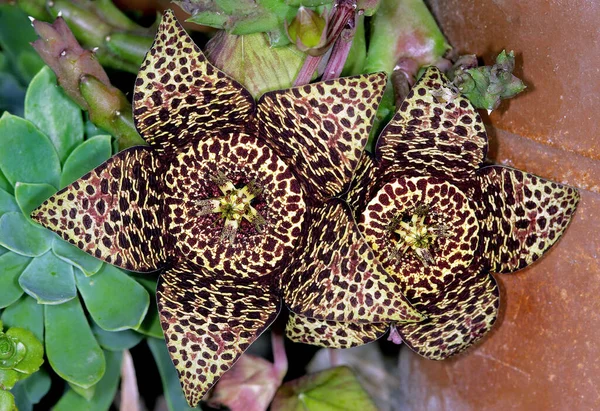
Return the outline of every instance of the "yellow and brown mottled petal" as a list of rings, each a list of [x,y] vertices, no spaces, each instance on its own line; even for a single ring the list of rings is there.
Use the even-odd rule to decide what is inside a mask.
[[[176,19],[172,11],[166,11],[162,19],[153,45],[149,51],[141,67],[136,80],[133,98],[134,120],[139,133],[154,147],[164,150],[170,151],[202,136],[204,132],[236,127],[241,128],[254,112],[254,100],[248,91],[210,63]]]
[[[204,269],[190,265],[183,265],[171,269],[160,276],[157,288],[157,303],[161,321],[169,353],[177,370],[186,399],[191,406],[195,406],[224,373],[229,370],[247,348],[275,319],[280,309],[280,300],[272,284],[272,278],[268,277],[257,280],[243,280],[234,276],[222,275],[218,276]]]
[[[382,73],[373,74],[332,80],[264,94],[258,102],[257,110],[259,123],[259,132],[286,162],[292,165],[309,195],[321,202],[340,193],[349,183],[365,147],[375,114],[386,84],[386,75]]]
[[[353,215],[356,220],[360,220],[360,216],[366,205],[371,200],[379,180],[379,171],[376,167],[370,155],[366,151],[361,158],[355,171],[353,179],[347,192],[341,198],[350,206]]]
[[[381,135],[377,143],[376,158],[381,161],[381,167],[389,172],[397,172],[403,175],[429,175],[441,178],[448,178],[456,181],[471,178],[484,160],[487,149],[487,137],[482,120],[471,104],[468,99],[455,92],[445,76],[436,67],[430,67],[413,87],[393,118]]]
[[[476,206],[463,192],[451,183],[432,177],[403,177],[392,180],[381,188],[367,205],[359,224],[359,229],[383,266],[400,285],[402,291],[418,310],[422,312],[422,305],[428,306],[437,302],[443,297],[442,291],[467,269],[471,265],[479,243],[479,227],[476,215]],[[425,222],[429,227],[446,227],[446,235],[437,237],[429,250],[433,261],[427,265],[413,250],[403,250],[403,241],[395,230],[402,221],[410,221],[414,214],[426,213]]]
[[[543,179],[528,173],[502,166],[491,166],[481,169],[476,175],[481,188],[481,200],[479,204],[478,217],[481,225],[482,237],[480,253],[489,262],[491,272],[508,273],[524,268],[537,260],[560,238],[575,212],[579,199],[579,195],[576,189]]]
[[[163,234],[164,226],[162,206],[162,183],[159,178],[159,163],[153,151],[147,148],[135,147],[121,152],[51,197],[32,213],[32,218],[47,228],[56,232],[66,240],[93,256],[125,269],[142,272],[158,270],[165,261],[168,243]]]
[[[168,233],[174,237],[174,259],[182,261],[188,260],[217,273],[235,274],[241,277],[257,277],[272,274],[274,269],[282,264],[289,257],[300,234],[306,208],[301,187],[289,168],[264,141],[240,131],[224,133],[201,141],[182,150],[173,158],[165,175],[165,199]],[[225,221],[220,214],[206,213],[202,209],[205,200],[218,197],[223,194],[214,178],[218,175],[228,179],[236,186],[253,185],[261,190],[252,203],[253,207],[266,222],[259,231],[251,221],[242,220],[232,242],[222,237]]]
[[[360,322],[419,321],[423,318],[407,301],[397,284],[383,268],[361,235],[346,205],[338,200],[330,200],[322,207],[310,209],[311,222],[298,244],[299,255],[295,256],[292,263],[285,271],[282,277],[282,287],[284,291],[284,299],[291,311],[305,316],[325,320]]]
[[[491,328],[496,320],[499,304],[499,290],[494,278],[486,271],[474,272],[470,270],[448,287],[439,303],[429,306],[427,312],[428,319],[418,324],[396,324],[397,330],[405,343],[417,353],[427,358],[435,360],[441,360],[462,351],[483,337]]]
[[[361,345],[375,341],[384,335],[389,329],[389,324],[385,323],[370,323],[340,322],[323,320],[319,320],[302,316],[291,312],[286,327],[286,337],[295,342],[313,345],[328,348],[349,348]]]

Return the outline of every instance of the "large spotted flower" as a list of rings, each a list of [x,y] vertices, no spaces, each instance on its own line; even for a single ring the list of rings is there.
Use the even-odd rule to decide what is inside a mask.
[[[32,214],[35,219],[83,250],[107,262],[134,271],[147,272],[162,269],[157,288],[158,307],[166,341],[189,403],[195,405],[215,382],[277,316],[282,298],[295,313],[320,320],[333,320],[355,324],[418,321],[423,317],[408,304],[398,285],[377,260],[359,232],[347,205],[334,197],[347,189],[360,159],[386,80],[383,74],[353,77],[265,94],[257,104],[242,86],[211,65],[169,11],[160,24],[157,37],[139,72],[133,97],[135,125],[150,146],[125,150],[48,200]]]
[[[407,97],[379,139],[374,160],[363,156],[351,188],[346,196],[355,214],[361,232],[386,270],[401,284],[402,291],[417,310],[428,318],[418,323],[395,324],[394,334],[419,354],[432,359],[443,359],[468,347],[490,330],[497,316],[499,301],[498,287],[490,273],[510,273],[534,263],[560,238],[575,211],[579,198],[577,190],[508,167],[490,166],[480,168],[487,150],[487,138],[482,121],[467,99],[459,95],[436,68],[429,68]],[[387,331],[383,324],[360,325],[310,319],[292,319],[288,325],[288,333],[293,339],[331,347],[340,347],[339,334],[351,335],[356,344],[377,338]]]

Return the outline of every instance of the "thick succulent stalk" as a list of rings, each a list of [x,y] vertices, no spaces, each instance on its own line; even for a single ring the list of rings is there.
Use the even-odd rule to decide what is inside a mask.
[[[32,24],[40,38],[31,44],[42,58],[52,69],[56,73],[59,83],[65,91],[80,107],[88,112],[93,123],[109,132],[117,138],[119,148],[122,149],[136,145],[142,145],[146,144],[136,131],[133,123],[131,105],[121,91],[111,85],[107,75],[92,51],[84,50],[78,43],[63,18],[59,17],[53,24],[43,22],[33,19]]]
[[[101,64],[109,67],[134,73],[136,72],[152,42],[153,36],[153,30],[144,28],[133,22],[114,5],[111,0],[99,0],[94,2],[87,0],[19,0],[19,6],[34,18],[47,21],[57,17],[62,16],[71,28],[77,39],[87,48],[97,48],[96,55]]]

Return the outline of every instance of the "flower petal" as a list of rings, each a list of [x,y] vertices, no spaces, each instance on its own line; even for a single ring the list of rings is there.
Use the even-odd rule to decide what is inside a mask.
[[[361,345],[372,342],[378,339],[388,331],[389,327],[389,323],[368,323],[340,322],[314,319],[306,317],[291,312],[286,327],[286,334],[287,338],[295,342],[319,346],[329,348],[348,348]]]
[[[360,219],[360,215],[374,194],[375,187],[380,177],[379,173],[370,155],[365,152],[360,159],[348,191],[344,194],[343,198],[350,207],[354,217],[357,221]]]
[[[428,310],[428,319],[420,323],[414,324],[397,324],[397,329],[403,340],[412,350],[429,359],[441,360],[462,351],[480,339],[490,330],[496,319],[499,305],[499,292],[495,279],[485,271],[481,271],[476,274],[466,272],[451,285],[447,287],[440,299],[441,303],[431,305]]]
[[[241,280],[234,276],[215,276],[211,273],[195,266],[182,265],[171,269],[160,276],[157,288],[158,307],[169,352],[176,368],[187,400],[191,406],[195,406],[222,375],[232,366],[246,349],[266,328],[277,316],[281,304],[269,277],[258,280]]]
[[[157,172],[158,164],[154,154],[146,148],[136,147],[121,152],[45,201],[40,207],[33,211],[32,218],[45,227],[56,232],[66,240],[88,253],[107,262],[129,270],[140,271],[154,271],[160,267],[160,263],[165,261],[165,245],[163,235],[162,204]]]
[[[492,272],[508,273],[524,268],[537,260],[559,239],[573,216],[579,200],[579,195],[576,189],[537,177],[528,173],[502,166],[491,166],[481,169],[477,174],[477,179],[480,183],[482,191],[478,218],[483,232],[480,254],[487,258]]]
[[[259,132],[288,164],[292,164],[297,175],[302,178],[307,193],[321,201],[340,193],[350,181],[366,144],[374,116],[386,85],[386,77],[384,73],[373,74],[337,79],[264,94],[258,103]]]
[[[133,96],[134,120],[140,134],[153,146],[165,149],[173,149],[200,137],[207,131],[242,125],[254,111],[254,100],[248,91],[210,63],[176,19],[171,10],[165,12],[153,45],[139,71]]]
[[[381,162],[381,167],[390,171],[403,173],[403,175],[430,175],[436,177],[460,180],[471,178],[484,159],[487,149],[487,138],[481,118],[466,98],[455,92],[445,76],[436,67],[430,67],[416,84],[400,106],[396,114],[382,133],[377,144],[376,156]]]
[[[334,200],[327,203],[321,208],[312,209],[312,220],[310,226],[298,245],[298,250],[302,250],[285,272],[282,281],[285,301],[291,310],[304,316],[327,320],[358,322],[419,321],[423,318],[408,302],[401,292],[398,285],[383,268],[361,235],[346,206],[340,201]]]

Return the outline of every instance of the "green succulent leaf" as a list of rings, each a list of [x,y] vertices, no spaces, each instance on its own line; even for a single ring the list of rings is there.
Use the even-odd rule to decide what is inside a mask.
[[[86,276],[90,276],[98,272],[102,266],[102,261],[93,257],[87,253],[65,241],[55,236],[52,246],[52,251],[58,258],[71,264],[83,271]]]
[[[46,371],[42,368],[27,378],[22,382],[24,388],[27,396],[29,400],[32,404],[36,404],[47,394],[50,389],[51,381],[50,377]]]
[[[15,186],[16,182],[39,183],[46,183],[58,188],[60,177],[60,163],[58,155],[50,139],[37,129],[35,125],[29,121],[12,115],[7,112],[0,119],[0,168],[11,185]]]
[[[4,190],[0,188],[0,216],[8,212],[16,212],[20,211],[18,204],[15,198],[11,194]]]
[[[6,327],[18,327],[26,329],[32,332],[39,341],[43,341],[44,334],[43,333],[44,325],[43,310],[43,306],[36,303],[34,299],[26,295],[20,299],[20,300],[6,308],[2,313],[1,319],[5,324]]]
[[[6,332],[6,336],[10,337],[17,341],[25,347],[25,356],[13,366],[13,370],[26,374],[31,374],[37,371],[43,363],[43,356],[44,352],[42,343],[38,340],[32,332],[23,328],[17,327],[12,327]]]
[[[0,369],[0,395],[3,391],[1,390],[9,390],[13,388],[18,381],[25,376],[25,375],[16,371],[12,369]],[[1,407],[1,401],[0,404],[0,410],[4,410]]]
[[[27,346],[17,338],[5,333],[0,332],[0,369],[13,369],[16,371],[20,371],[15,367],[25,358],[27,351]]]
[[[60,179],[60,187],[62,188],[70,184],[94,168],[98,166],[110,158],[112,153],[111,140],[111,136],[107,135],[98,135],[88,139],[80,145],[76,147],[66,160],[63,169]]]
[[[95,323],[92,326],[92,330],[98,342],[104,349],[112,351],[121,351],[129,349],[135,346],[143,339],[143,335],[132,330],[125,330],[113,332],[104,330]]]
[[[20,116],[23,114],[23,104],[25,93],[25,89],[19,82],[16,76],[9,71],[8,60],[4,52],[0,52],[0,112],[5,111],[5,110]]]
[[[175,410],[188,411],[196,409],[189,406],[184,396],[175,367],[174,367],[163,339],[149,338],[147,341],[159,371],[161,378],[166,402],[170,410]]]
[[[71,383],[69,383],[70,388],[76,393],[87,401],[91,400],[95,393],[97,384],[86,388],[81,387]]]
[[[360,384],[350,368],[344,366],[330,369],[314,374],[305,376],[286,383],[280,387],[276,394],[272,405],[273,409],[284,411],[298,411],[313,410],[324,411],[345,409],[376,410],[376,406]]]
[[[60,161],[63,162],[74,148],[83,141],[83,122],[81,110],[75,102],[70,99],[56,83],[56,77],[50,68],[46,66],[34,77],[28,88],[25,100],[25,118],[34,124],[49,137],[57,151]]]
[[[92,386],[100,381],[105,373],[106,366],[104,353],[95,339],[78,298],[75,298],[63,304],[45,306],[46,351],[49,362],[56,373],[67,381],[85,388]]]
[[[10,250],[22,255],[32,257],[40,256],[48,251],[51,247],[55,234],[33,223],[20,212],[12,212],[4,214],[0,218],[0,245]]]
[[[113,401],[119,382],[122,354],[121,352],[115,352],[105,351],[104,354],[106,358],[106,371],[101,379],[95,386],[94,396],[88,401],[71,389],[67,390],[63,396],[54,407],[52,411],[70,411],[74,410],[81,411],[104,411],[108,409]]]
[[[56,187],[43,183],[25,183],[17,182],[15,188],[15,199],[24,215],[29,216],[32,211],[40,205],[57,191]]]
[[[134,277],[148,292],[151,298],[150,306],[145,318],[140,326],[136,331],[150,337],[161,339],[165,338],[164,336],[157,308],[156,299],[156,280],[139,277]]]
[[[147,291],[133,279],[122,271],[112,265],[104,264],[100,271],[92,277],[86,277],[80,270],[76,269],[76,278],[78,288],[94,321],[102,328],[108,331],[116,331],[138,327],[144,318],[148,309],[150,299]]]
[[[0,256],[8,252],[9,252],[9,250],[1,246],[0,247]]]
[[[0,256],[0,308],[8,307],[20,298],[23,293],[23,291],[19,284],[18,279],[31,260],[32,259],[12,252],[8,252]]]
[[[16,409],[14,398],[14,396],[8,391],[0,390],[0,411],[15,411]],[[0,376],[0,380],[1,382],[1,378]]]
[[[43,255],[35,258],[26,268],[19,279],[19,283],[25,292],[36,299],[41,304],[60,304],[70,300],[76,297],[77,293],[72,266],[64,261],[58,258],[52,252],[48,252]]]

